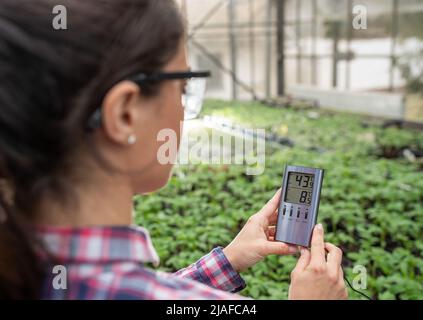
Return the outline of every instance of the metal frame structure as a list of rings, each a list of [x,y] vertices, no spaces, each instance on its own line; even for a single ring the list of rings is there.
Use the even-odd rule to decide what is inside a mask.
[[[221,0],[210,9],[196,25],[191,28],[189,35],[189,43],[197,48],[223,71],[231,76],[232,82],[232,97],[235,101],[239,95],[238,90],[239,86],[250,93],[253,99],[258,99],[254,85],[256,77],[255,68],[257,62],[255,44],[258,37],[265,37],[266,51],[264,64],[266,72],[265,81],[265,98],[270,98],[272,90],[271,76],[272,46],[272,37],[276,35],[277,57],[277,96],[285,96],[285,62],[292,59],[296,61],[296,78],[298,83],[302,83],[302,61],[309,60],[311,73],[311,83],[317,84],[317,60],[322,59],[332,59],[332,87],[338,87],[338,65],[341,59],[338,48],[339,30],[335,30],[333,37],[333,49],[331,54],[318,54],[316,46],[318,36],[317,31],[318,19],[317,0],[296,0],[296,17],[292,20],[286,19],[285,8],[285,0],[267,0],[266,16],[268,21],[257,21],[255,17],[254,6],[256,0],[248,0],[249,10],[249,23],[236,23],[236,0]],[[204,46],[200,42],[197,33],[200,29],[205,30],[226,31],[229,38],[230,67],[225,66]],[[354,59],[390,59],[389,84],[388,90],[393,91],[396,85],[394,81],[395,64],[397,59],[396,52],[398,32],[399,0],[390,0],[392,4],[392,15],[391,48],[389,54],[355,54]],[[247,83],[240,79],[237,71],[237,40],[245,37],[249,39],[251,83]],[[311,54],[306,54],[302,52],[300,40],[302,35],[302,23],[312,23],[311,44]],[[285,49],[285,28],[295,26],[295,42],[297,49],[295,54],[286,54]],[[226,6],[229,24],[209,24],[210,19],[224,6]],[[301,19],[300,13],[304,1],[311,1],[312,19]],[[345,80],[346,88],[350,89],[351,57],[346,57],[346,63]],[[352,12],[353,0],[347,0],[347,9],[345,14],[348,24],[352,25],[353,17]],[[351,28],[347,28],[346,41],[347,52],[349,50],[353,36]],[[273,4],[276,9],[276,21],[272,20],[272,14]],[[202,35],[200,39],[213,39],[213,34]],[[182,7],[186,12],[187,0],[182,0]]]

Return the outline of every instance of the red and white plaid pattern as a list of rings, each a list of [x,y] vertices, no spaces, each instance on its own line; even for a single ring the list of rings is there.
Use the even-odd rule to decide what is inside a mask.
[[[54,261],[48,260],[46,264],[46,278],[43,289],[43,299],[240,299],[244,297],[232,293],[237,292],[245,287],[245,283],[238,273],[234,270],[224,254],[222,248],[218,247],[192,265],[173,274],[154,271],[146,267],[145,262],[158,266],[159,259],[151,241],[148,231],[141,227],[123,227],[114,227],[59,228],[55,227],[40,227],[37,231]],[[67,289],[54,288],[53,279],[59,275],[52,272],[53,268],[57,264],[65,266],[67,273]],[[45,258],[45,254],[39,255]]]

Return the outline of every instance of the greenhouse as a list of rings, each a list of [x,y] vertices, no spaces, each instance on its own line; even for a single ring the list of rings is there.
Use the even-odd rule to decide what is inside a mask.
[[[177,166],[169,187],[156,194],[138,199],[136,209],[139,223],[148,227],[168,271],[176,270],[201,257],[208,248],[230,242],[251,214],[259,210],[281,184],[285,165],[292,164],[326,169],[318,220],[324,224],[328,240],[340,246],[344,253],[343,263],[346,274],[353,280],[363,266],[367,272],[367,294],[374,299],[423,299],[423,158],[422,33],[423,2],[419,1],[253,1],[209,1],[181,0],[181,5],[190,26],[190,61],[195,67],[214,70],[208,84],[207,99],[199,120],[185,122],[187,144],[198,142],[197,130],[200,125],[233,138],[232,150],[226,150],[233,164],[213,165],[209,158],[191,156],[194,164]],[[244,274],[248,284],[243,294],[258,299],[284,299],[288,297],[289,276],[297,258],[271,256]],[[246,134],[240,129],[253,130],[265,129],[266,137],[249,137],[256,147],[252,162],[236,165],[235,141]],[[353,7],[362,3],[367,9],[368,30],[356,30],[348,27],[355,16]],[[265,160],[259,175],[247,175],[246,168],[257,165],[260,143],[265,140]],[[339,25],[338,59],[333,58],[331,25]],[[218,148],[213,150],[223,161],[225,150]],[[364,298],[351,290],[351,299]],[[337,65],[335,79],[331,79],[333,65]],[[391,61],[405,61],[405,65],[397,64],[391,66]],[[283,78],[283,95],[278,94]],[[280,54],[286,60],[281,68]],[[213,145],[211,137],[204,145]]]
[[[363,306],[366,300],[423,300],[423,0],[104,0],[100,1],[0,0],[0,300],[139,300],[137,304],[123,306],[162,318],[218,316],[258,316],[290,305],[279,300],[353,300]],[[114,305],[107,303],[98,308],[105,313]],[[202,304],[191,304],[182,300],[209,300]],[[164,300],[156,304],[142,300]]]

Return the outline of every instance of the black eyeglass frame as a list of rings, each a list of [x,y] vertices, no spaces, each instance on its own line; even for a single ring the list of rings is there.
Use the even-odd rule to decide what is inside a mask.
[[[164,81],[171,80],[188,80],[194,78],[207,78],[211,76],[211,71],[182,71],[180,72],[164,72],[144,73],[140,73],[134,76],[126,79],[133,82],[140,86],[147,83],[151,83]],[[101,107],[97,108],[89,119],[87,127],[90,130],[98,129],[101,125],[102,112]]]

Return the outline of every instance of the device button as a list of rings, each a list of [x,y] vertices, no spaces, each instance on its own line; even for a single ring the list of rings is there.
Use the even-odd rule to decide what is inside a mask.
[[[291,206],[290,211],[290,217],[292,217],[293,213],[293,206]]]
[[[308,217],[308,211],[306,211],[304,217],[306,220]]]
[[[285,215],[286,213],[286,206],[283,206],[283,210],[282,214]]]
[[[300,216],[300,208],[298,208],[297,211],[297,218],[301,217]]]

